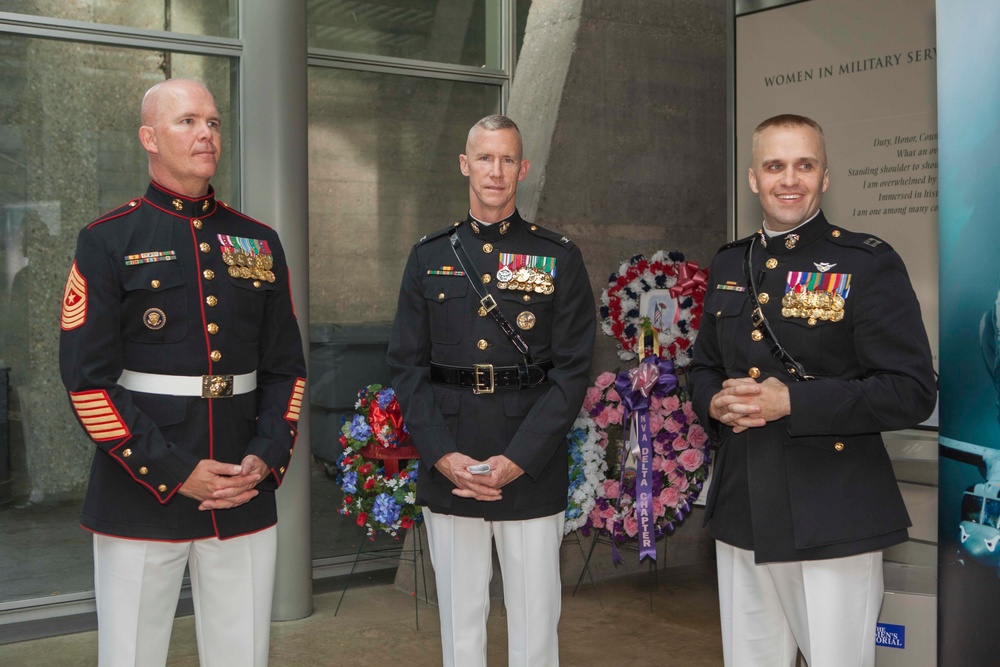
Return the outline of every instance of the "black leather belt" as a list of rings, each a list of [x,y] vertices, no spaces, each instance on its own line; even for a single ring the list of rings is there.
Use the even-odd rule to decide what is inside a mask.
[[[474,394],[488,394],[499,388],[523,389],[538,386],[547,381],[549,372],[555,365],[549,360],[533,364],[519,364],[511,366],[495,366],[491,364],[478,364],[472,367],[462,367],[437,364],[432,362],[430,366],[431,383],[462,387],[471,387]]]

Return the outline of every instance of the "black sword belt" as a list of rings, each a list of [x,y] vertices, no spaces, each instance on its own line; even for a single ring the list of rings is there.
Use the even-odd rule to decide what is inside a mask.
[[[532,364],[520,364],[509,366],[495,366],[491,364],[480,364],[470,367],[451,366],[433,363],[430,364],[430,377],[432,383],[459,387],[470,387],[476,395],[493,393],[495,389],[522,389],[539,386],[548,380],[548,373],[555,365],[547,360]]]

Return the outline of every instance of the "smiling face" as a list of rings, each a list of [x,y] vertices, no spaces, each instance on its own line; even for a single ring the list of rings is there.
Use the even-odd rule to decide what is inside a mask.
[[[529,169],[529,162],[522,159],[522,148],[519,133],[514,129],[489,130],[476,126],[470,133],[467,143],[466,154],[460,155],[460,165],[462,173],[469,177],[470,197],[470,210],[474,217],[485,222],[496,222],[509,216],[515,209],[515,195],[518,182],[523,181]]]
[[[142,111],[142,126],[139,131],[140,139],[149,156],[150,176],[155,182],[175,192],[192,197],[200,197],[207,193],[210,180],[217,169],[221,152],[221,139],[219,114],[211,93],[198,82],[187,80],[168,80],[150,89],[143,100]]]
[[[768,127],[755,134],[752,159],[753,163],[749,170],[750,188],[758,195],[764,214],[765,225],[770,231],[781,232],[790,230],[811,218],[820,208],[822,197],[829,183],[824,143],[818,132],[807,125],[780,125]]]

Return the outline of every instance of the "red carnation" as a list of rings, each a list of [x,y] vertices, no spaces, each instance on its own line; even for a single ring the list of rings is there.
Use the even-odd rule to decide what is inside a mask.
[[[364,526],[367,521],[368,515],[364,512],[359,512],[356,522],[358,526]]]
[[[370,472],[372,467],[370,463],[366,463],[359,467],[358,472],[364,476]]]
[[[349,505],[354,502],[353,501],[353,496],[349,495],[345,496],[343,501],[345,505]]]
[[[414,525],[414,521],[412,518],[403,516],[401,520],[401,527],[404,529],[408,529]]]
[[[363,487],[366,490],[370,490],[374,487],[375,483],[375,477],[370,477],[365,480]]]

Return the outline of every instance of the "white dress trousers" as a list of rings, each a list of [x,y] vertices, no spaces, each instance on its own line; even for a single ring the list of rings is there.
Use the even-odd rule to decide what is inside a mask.
[[[199,656],[201,667],[267,667],[268,657],[271,607],[275,577],[277,527],[273,526],[260,532],[224,540],[214,538],[184,542],[145,541],[94,534],[95,593],[97,602],[99,667],[164,667],[185,568],[189,566]]]
[[[424,508],[431,558],[436,577],[444,667],[486,667],[486,625],[490,607],[489,584],[492,574],[492,543],[495,538],[502,575],[508,634],[508,666],[513,667],[555,667],[559,664],[557,628],[561,611],[560,549],[563,537],[564,513],[524,521],[494,521],[434,513]]]
[[[755,564],[754,553],[717,541],[717,562],[724,661],[727,667],[794,667],[799,650],[810,667],[873,667],[875,662],[875,631],[884,591],[881,551],[847,557],[821,560]]]

